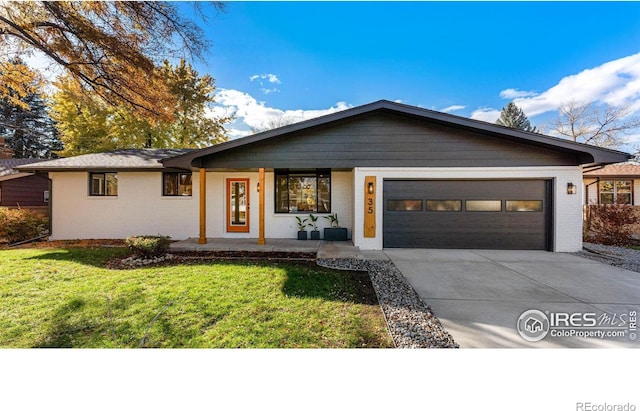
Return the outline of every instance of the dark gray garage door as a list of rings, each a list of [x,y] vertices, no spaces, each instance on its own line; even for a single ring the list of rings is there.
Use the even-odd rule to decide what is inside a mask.
[[[550,237],[551,229],[551,203],[552,181],[543,180],[384,180],[383,247],[420,248],[501,249],[531,249],[550,250],[552,246]]]

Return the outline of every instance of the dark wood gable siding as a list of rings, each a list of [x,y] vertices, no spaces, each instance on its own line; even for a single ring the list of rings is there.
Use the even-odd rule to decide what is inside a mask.
[[[49,203],[44,203],[44,191],[48,190],[49,182],[46,178],[34,175],[7,180],[0,182],[1,197],[0,200],[0,206],[15,207],[19,205],[27,207],[34,206],[45,206]]]
[[[202,158],[202,166],[209,168],[341,168],[364,167],[455,167],[552,166],[577,165],[579,161],[575,155],[561,153],[521,143],[432,123],[394,113],[375,112],[341,121],[317,128],[293,133],[208,155]]]

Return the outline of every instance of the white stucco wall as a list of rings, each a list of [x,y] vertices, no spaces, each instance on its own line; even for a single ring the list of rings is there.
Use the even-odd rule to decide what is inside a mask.
[[[52,240],[69,239],[118,239],[133,235],[168,235],[175,239],[185,239],[198,234],[198,199],[197,195],[198,181],[197,173],[193,174],[194,197],[162,197],[162,172],[118,172],[118,197],[88,196],[88,172],[50,172],[52,183]]]
[[[177,240],[198,237],[199,231],[199,173],[193,172],[193,197],[162,197],[162,172],[118,172],[118,197],[88,196],[88,172],[51,172],[50,176],[53,186],[52,194],[53,221],[52,240],[69,239],[115,239],[135,235],[168,235]],[[207,172],[206,237],[227,238],[258,238],[259,194],[257,190],[258,172]],[[249,178],[250,231],[246,233],[226,232],[226,182],[228,178]],[[297,226],[294,214],[275,214],[274,209],[274,172],[266,172],[265,177],[265,230],[267,238],[296,238]],[[332,172],[331,189],[332,212],[337,213],[342,227],[348,227],[350,234],[353,223],[353,172]],[[330,223],[322,217],[327,214],[318,214],[321,218],[317,221],[320,231]]]
[[[353,232],[353,240],[354,244],[364,250],[381,250],[383,245],[382,236],[383,223],[382,218],[383,212],[383,189],[384,179],[401,179],[405,178],[438,179],[553,179],[555,188],[554,199],[553,225],[554,229],[554,252],[575,252],[582,249],[582,208],[583,196],[582,173],[580,167],[537,167],[475,168],[468,168],[355,168],[354,173],[354,200],[355,210]],[[376,201],[376,238],[367,238],[363,237],[364,215],[364,182],[365,176],[376,176],[377,180]],[[577,185],[578,193],[574,195],[567,194],[567,182],[571,182]]]
[[[207,236],[221,238],[258,238],[259,209],[258,207],[259,195],[257,188],[259,176],[257,172],[208,172],[207,177]],[[250,178],[250,232],[246,233],[226,232],[226,182],[228,178]],[[297,228],[296,216],[306,218],[309,214],[285,214],[275,213],[274,172],[265,172],[265,237],[270,238],[296,238]],[[353,172],[334,171],[331,175],[331,205],[332,213],[337,213],[341,226],[347,227],[350,234],[353,223]],[[317,223],[322,236],[322,228],[329,226],[329,221],[323,218],[327,214],[313,213],[320,217]]]

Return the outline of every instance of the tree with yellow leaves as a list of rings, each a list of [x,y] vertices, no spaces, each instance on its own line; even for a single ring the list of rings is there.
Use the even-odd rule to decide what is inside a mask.
[[[172,95],[174,103],[169,109],[173,112],[173,120],[157,123],[141,117],[128,106],[113,107],[101,99],[83,91],[82,84],[70,76],[63,77],[55,84],[58,90],[53,96],[52,115],[56,122],[65,149],[60,154],[65,156],[127,148],[198,148],[212,145],[226,140],[224,125],[230,118],[214,118],[208,109],[210,104],[214,102],[215,87],[213,78],[208,75],[200,76],[183,58],[175,68],[167,60],[155,72],[161,87],[165,87]]]
[[[8,54],[37,50],[65,69],[68,76],[80,85],[79,91],[97,96],[109,105],[116,107],[125,107],[137,116],[153,123],[173,120],[176,97],[161,80],[162,72],[155,69],[164,58],[180,56],[200,56],[208,48],[202,32],[194,23],[180,14],[176,4],[168,2],[140,1],[0,1],[0,60],[6,62]],[[19,87],[28,83],[21,81],[22,72],[16,71],[0,78],[0,98],[6,98],[9,86],[19,95],[25,95],[29,92]],[[214,2],[214,7],[222,10],[222,3]]]

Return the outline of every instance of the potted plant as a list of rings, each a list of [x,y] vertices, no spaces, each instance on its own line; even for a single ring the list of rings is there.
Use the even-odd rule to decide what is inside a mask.
[[[306,240],[307,238],[307,233],[306,228],[309,224],[307,222],[307,218],[302,219],[298,216],[296,216],[297,223],[298,227],[298,240]]]
[[[337,213],[334,213],[324,217],[326,219],[330,221],[331,226],[324,229],[324,241],[347,241],[347,228],[340,227],[338,218]]]
[[[310,214],[309,217],[310,222],[309,225],[312,229],[311,234],[311,240],[320,240],[320,233],[317,226],[317,221],[319,217],[320,216],[315,216],[312,214]]]

